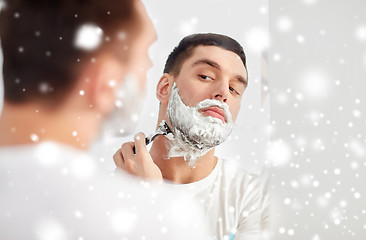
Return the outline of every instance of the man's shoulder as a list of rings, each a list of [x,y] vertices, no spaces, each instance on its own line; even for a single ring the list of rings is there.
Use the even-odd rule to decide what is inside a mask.
[[[201,214],[186,213],[184,209],[192,209],[196,203],[176,196],[172,196],[168,190],[157,184],[145,182],[141,179],[120,172],[106,173],[98,169],[98,162],[87,153],[76,149],[55,145],[35,144],[31,146],[14,147],[0,149],[0,191],[3,195],[0,201],[0,212],[7,212],[0,217],[0,224],[8,230],[3,235],[13,239],[20,239],[33,234],[34,230],[33,224],[43,226],[44,221],[54,223],[66,230],[90,239],[120,239],[127,236],[132,238],[144,234],[153,239],[177,239],[176,232],[183,228],[187,230],[181,239],[192,239],[193,229],[199,234],[205,234],[195,226],[202,226],[204,219]],[[155,219],[159,219],[156,230],[151,228],[142,233],[139,226],[147,226]],[[14,231],[13,226],[19,226],[23,232]],[[74,224],[80,219],[85,221],[81,224]],[[160,229],[170,229],[167,233]],[[50,213],[59,213],[53,215],[49,218]],[[32,214],[27,210],[33,209]]]
[[[18,161],[24,161],[31,162],[35,161],[39,163],[43,162],[50,165],[53,163],[57,163],[60,161],[67,161],[70,159],[81,158],[85,159],[87,158],[91,159],[91,158],[87,151],[83,151],[75,148],[71,146],[51,141],[39,142],[41,143],[19,145],[3,146],[0,147],[0,160],[9,164],[11,163],[7,160],[18,159]]]
[[[261,173],[261,174],[254,173],[244,169],[240,165],[237,161],[220,159],[220,185],[220,189],[219,193],[224,207],[222,211],[224,212],[228,211],[230,213],[225,220],[242,232],[251,231],[257,231],[258,228],[261,228],[262,215],[265,216],[264,209],[266,209],[267,203],[266,178],[267,180],[266,174]],[[238,234],[237,238],[240,238]]]
[[[97,162],[85,151],[80,150],[67,145],[49,141],[34,144],[18,145],[3,147],[0,148],[0,169],[12,172],[13,176],[21,177],[23,179],[27,179],[27,177],[32,177],[35,173],[40,175],[44,178],[52,179],[63,178],[67,178],[86,179],[98,172]]]
[[[245,196],[248,194],[263,195],[268,181],[266,174],[259,174],[246,170],[240,166],[237,161],[230,160],[220,159],[221,163],[219,174],[222,183],[224,184],[225,188],[230,189],[231,193],[236,193],[240,196]]]

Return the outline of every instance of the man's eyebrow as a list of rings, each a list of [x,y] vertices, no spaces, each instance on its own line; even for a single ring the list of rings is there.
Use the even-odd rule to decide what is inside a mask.
[[[207,59],[200,59],[196,61],[191,65],[193,66],[197,65],[206,64],[211,66],[219,70],[221,70],[221,68],[219,64],[211,60]]]
[[[244,77],[240,75],[236,75],[235,78],[235,79],[246,86],[248,85],[248,80],[246,78],[242,78]]]

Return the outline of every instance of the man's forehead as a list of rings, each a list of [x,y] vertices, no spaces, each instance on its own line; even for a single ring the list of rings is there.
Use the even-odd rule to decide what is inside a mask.
[[[238,54],[232,51],[219,46],[214,46],[198,45],[192,50],[192,54],[188,57],[186,61],[189,60],[207,57],[208,59],[217,60],[215,61],[219,63],[219,62],[223,63],[222,54],[228,54],[233,56],[233,59],[237,59],[241,64],[245,68],[244,64]]]
[[[190,57],[186,59],[184,64],[188,64],[188,67],[209,66],[217,69],[222,71],[222,67],[232,66],[236,65],[242,70],[237,72],[237,75],[242,75],[243,80],[247,83],[247,72],[246,68],[239,55],[234,52],[218,46],[211,46],[199,45],[194,48],[192,53]],[[227,58],[222,58],[222,53],[231,54],[229,55],[233,57],[228,61],[223,60]]]

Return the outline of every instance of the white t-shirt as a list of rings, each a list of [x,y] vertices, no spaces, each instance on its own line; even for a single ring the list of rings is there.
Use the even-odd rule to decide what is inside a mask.
[[[266,237],[268,224],[268,203],[265,179],[240,169],[234,161],[230,161],[219,159],[214,169],[209,176],[197,182],[186,184],[170,184],[176,188],[177,192],[186,192],[199,200],[209,218],[211,229],[211,236],[215,239],[223,239],[248,240],[261,239]]]
[[[184,197],[173,196],[160,187],[148,183],[142,184],[140,180],[123,174],[117,174],[113,176],[101,174],[94,160],[84,153],[70,147],[51,142],[37,144],[4,148],[0,148],[0,239],[55,240],[76,240],[127,239],[131,240],[181,239],[207,239],[204,221],[199,213],[201,208]]]

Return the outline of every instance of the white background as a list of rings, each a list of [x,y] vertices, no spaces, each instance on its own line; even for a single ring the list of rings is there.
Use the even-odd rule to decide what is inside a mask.
[[[274,212],[273,221],[275,235],[274,239],[319,240],[355,239],[360,240],[366,239],[366,117],[366,2],[362,0],[343,1],[339,0],[298,0],[294,1],[276,0],[269,3],[271,44],[269,57],[271,69],[271,121],[274,129],[272,139],[275,146],[270,157],[277,166],[272,168],[273,199],[271,205]]]

